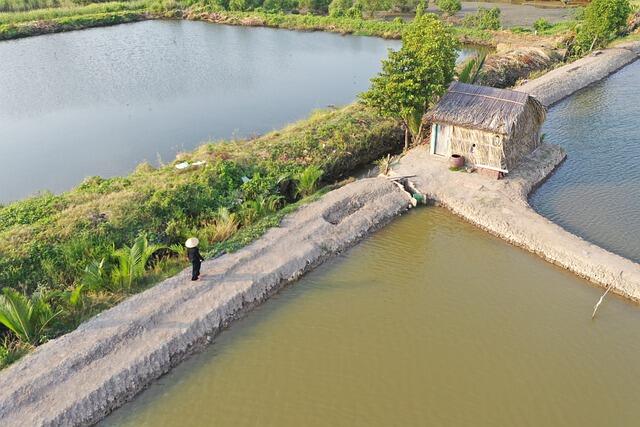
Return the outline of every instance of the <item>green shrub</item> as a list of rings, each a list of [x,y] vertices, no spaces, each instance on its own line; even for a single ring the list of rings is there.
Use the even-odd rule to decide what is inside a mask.
[[[547,20],[543,18],[540,18],[534,22],[533,27],[535,31],[540,32],[548,30],[552,28],[552,24],[547,21]]]
[[[33,224],[40,221],[46,220],[65,207],[65,203],[63,199],[50,193],[45,193],[39,196],[32,197],[0,209],[0,231],[15,225],[26,225]]]
[[[245,11],[250,9],[251,5],[250,0],[230,0],[228,6],[229,10],[234,11]]]
[[[313,165],[306,168],[295,176],[297,186],[297,190],[298,194],[304,197],[310,195],[316,191],[318,184],[319,179],[323,176],[324,171],[318,167]]]
[[[20,358],[25,354],[28,353],[28,346],[22,345],[16,341],[11,341],[6,336],[2,343],[0,343],[0,370],[8,366]]]
[[[309,12],[323,14],[328,13],[328,8],[331,0],[299,0],[299,8]]]
[[[391,0],[389,3],[388,8],[391,10],[404,13],[414,12],[418,6],[419,2],[418,0]]]
[[[501,11],[498,7],[488,9],[480,7],[477,13],[466,15],[463,19],[463,25],[472,28],[477,28],[483,30],[499,30],[501,27],[500,19]]]
[[[110,290],[130,292],[132,288],[144,275],[149,261],[153,254],[163,248],[162,246],[149,244],[148,240],[145,235],[140,235],[130,247],[126,246],[113,252],[112,256],[115,260],[115,264],[111,271],[111,277]]]
[[[345,16],[352,19],[353,20],[361,21],[363,17],[363,7],[361,2],[356,0],[353,4],[347,11]]]
[[[436,0],[436,4],[441,11],[450,16],[454,15],[462,9],[462,5],[460,0]]]
[[[595,48],[603,47],[619,35],[625,26],[631,10],[630,4],[628,0],[594,0],[584,9],[584,20],[579,28],[573,47],[573,53],[576,55],[582,55]]]
[[[267,11],[276,12],[286,12],[290,11],[294,9],[298,6],[298,2],[295,0],[265,0],[262,4],[262,8]]]
[[[52,8],[56,8],[62,6],[71,6],[75,4],[69,0],[0,0],[0,12],[12,12],[27,11],[35,9]]]
[[[519,34],[523,34],[530,33],[533,31],[529,28],[528,28],[520,26],[514,26],[516,27],[512,27],[509,29],[512,33]]]
[[[347,15],[350,8],[353,7],[353,0],[333,0],[328,7],[329,15],[333,17],[339,17]]]
[[[486,53],[479,53],[466,60],[458,74],[458,81],[465,83],[471,84],[475,84],[479,77],[486,58]]]

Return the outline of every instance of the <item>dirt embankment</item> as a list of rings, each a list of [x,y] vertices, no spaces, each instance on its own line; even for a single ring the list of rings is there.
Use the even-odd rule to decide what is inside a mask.
[[[204,263],[202,281],[191,282],[187,270],[97,316],[70,333],[41,346],[36,351],[0,373],[0,423],[3,427],[18,426],[37,426],[84,425],[96,422],[136,394],[237,318],[327,258],[347,248],[410,207],[410,198],[406,192],[383,177],[358,181],[327,194],[320,200],[304,207],[284,219],[279,227],[270,230],[261,239],[239,251]]]
[[[535,253],[541,257],[595,283],[631,300],[640,302],[640,265],[603,249],[571,233],[534,211],[529,204],[527,199],[531,191],[556,169],[565,157],[565,153],[560,147],[549,144],[543,144],[503,180],[493,182],[474,175],[449,172],[444,159],[429,155],[424,145],[411,151],[394,168],[394,172],[400,175],[414,175],[411,179],[417,189],[464,219],[509,242]],[[517,88],[536,96],[547,107],[589,85],[604,78],[640,57],[640,42],[631,42],[598,52],[552,71]]]
[[[611,287],[611,291],[635,301],[640,301],[640,265],[596,246],[571,233],[537,213],[528,205],[527,198],[530,191],[552,173],[565,157],[564,151],[558,146],[543,144],[503,180],[488,180],[478,174],[450,173],[444,160],[430,155],[424,146],[418,147],[405,156],[393,170],[400,175],[415,175],[411,179],[418,190],[459,216],[496,236],[536,254],[550,262],[560,266],[603,287]]]
[[[517,90],[529,93],[539,99],[544,105],[549,106],[563,99],[581,89],[604,78],[630,63],[640,58],[640,41],[620,44],[613,48],[596,51],[589,55],[574,62],[553,70],[538,78],[519,86]]]

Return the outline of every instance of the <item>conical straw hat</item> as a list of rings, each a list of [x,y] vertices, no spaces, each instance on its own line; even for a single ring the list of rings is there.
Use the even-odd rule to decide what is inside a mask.
[[[186,241],[185,246],[188,248],[193,248],[199,245],[199,239],[194,237],[191,238],[190,238]]]

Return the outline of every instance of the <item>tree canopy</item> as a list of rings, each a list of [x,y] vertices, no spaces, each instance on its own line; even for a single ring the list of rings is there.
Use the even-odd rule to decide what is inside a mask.
[[[415,144],[422,139],[422,117],[427,110],[446,90],[453,78],[458,44],[449,25],[445,24],[433,14],[426,14],[417,17],[408,27],[403,36],[403,45],[399,51],[390,51],[388,58],[383,60],[381,73],[372,79],[370,89],[359,97],[364,103],[376,109],[384,116],[397,118],[401,120],[405,129],[405,149],[408,145],[408,135],[412,135]]]
[[[584,20],[579,29],[574,45],[574,52],[578,54],[583,54],[594,48],[603,46],[617,36],[624,27],[631,12],[629,0],[593,0],[586,8],[584,12]]]

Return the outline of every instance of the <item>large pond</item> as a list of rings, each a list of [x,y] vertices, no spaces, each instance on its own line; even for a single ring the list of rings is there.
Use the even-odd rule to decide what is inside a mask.
[[[568,155],[567,160],[531,198],[533,206],[541,213],[570,231],[584,237],[600,246],[640,263],[640,60],[599,83],[579,92],[551,109],[544,129],[547,141],[564,146]]]
[[[592,307],[602,292],[580,279],[467,224],[439,208],[424,208],[403,216],[339,258],[329,262],[286,289],[220,335],[207,350],[184,363],[103,422],[110,426],[413,426],[436,425],[458,426],[559,425],[566,426],[637,425],[640,368],[637,357],[640,351],[640,309],[614,297],[607,298],[594,322],[591,318]]]
[[[262,133],[307,116],[314,109],[349,103],[368,86],[369,79],[377,72],[388,48],[399,48],[400,42],[368,37],[348,37],[322,32],[308,33],[260,28],[234,27],[187,21],[149,21],[139,23],[0,42],[0,204],[46,189],[57,192],[71,188],[87,176],[100,175],[107,177],[129,173],[140,161],[172,160],[178,151],[191,149],[204,140]]]

